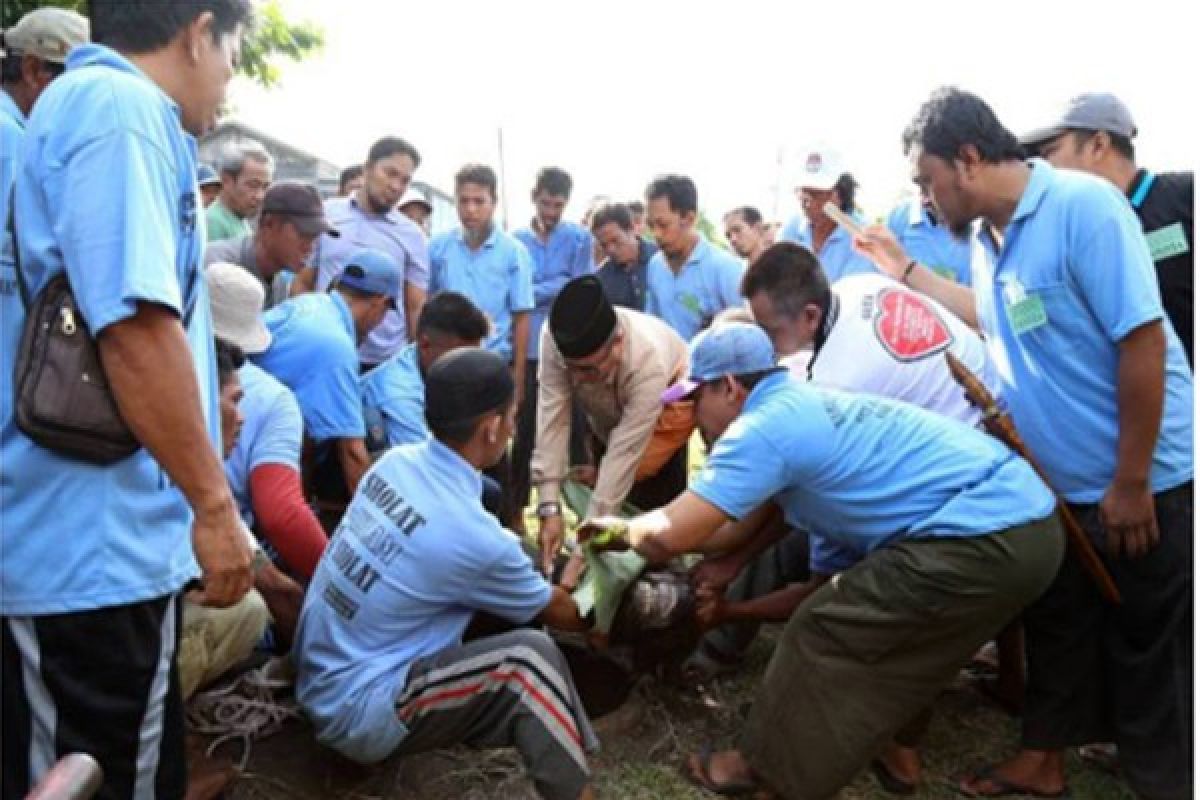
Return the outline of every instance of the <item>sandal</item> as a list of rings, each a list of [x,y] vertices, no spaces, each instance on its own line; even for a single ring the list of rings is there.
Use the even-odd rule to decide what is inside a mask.
[[[1053,798],[1070,798],[1070,791],[1065,787],[1057,792],[1046,792],[1030,787],[1023,787],[1009,781],[998,775],[995,766],[990,766],[976,771],[964,780],[957,782],[957,792],[965,797],[978,798],[1018,797]],[[992,791],[977,791],[968,788],[966,784],[977,784],[982,781],[986,781],[994,787]]]
[[[870,767],[877,781],[886,792],[897,795],[913,795],[916,790],[916,785],[895,776],[881,759],[877,758],[871,761]]]
[[[759,784],[751,780],[736,780],[720,784],[713,779],[710,770],[714,751],[711,746],[705,746],[700,752],[689,757],[687,764],[686,776],[695,785],[708,791],[724,796],[750,796],[760,792]]]

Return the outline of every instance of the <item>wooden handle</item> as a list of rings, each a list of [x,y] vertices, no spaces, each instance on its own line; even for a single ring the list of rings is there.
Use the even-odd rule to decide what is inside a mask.
[[[823,212],[839,225],[855,236],[862,236],[863,232],[863,228],[851,217],[831,202],[826,202],[823,207]]]

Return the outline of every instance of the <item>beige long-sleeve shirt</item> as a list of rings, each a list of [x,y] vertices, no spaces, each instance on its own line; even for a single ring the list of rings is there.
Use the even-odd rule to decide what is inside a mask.
[[[600,464],[588,516],[606,515],[616,512],[633,485],[634,477],[662,411],[662,391],[686,375],[688,354],[686,343],[670,326],[656,318],[636,311],[617,308],[618,325],[624,332],[624,353],[611,381],[596,384],[572,383],[566,364],[547,326],[542,332],[539,364],[538,427],[531,469],[532,484],[538,488],[540,502],[557,501],[568,470],[568,446],[572,400],[578,400],[593,434],[607,447]]]

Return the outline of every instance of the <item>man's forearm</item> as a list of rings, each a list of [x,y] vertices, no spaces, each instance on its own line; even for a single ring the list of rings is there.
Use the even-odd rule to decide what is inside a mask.
[[[353,495],[362,477],[370,466],[371,461],[363,439],[357,438],[353,439],[337,439],[337,449],[338,455],[349,494]]]
[[[525,362],[528,356],[529,312],[514,314],[512,332],[512,347],[514,368],[520,366],[523,374]]]
[[[934,299],[965,322],[969,326],[975,329],[979,327],[973,290],[937,274],[925,265],[918,263],[913,269],[907,282],[909,287]]]
[[[814,575],[810,580],[796,584],[791,584],[784,588],[750,600],[728,604],[726,608],[726,621],[755,621],[778,622],[786,621],[804,601],[829,580],[828,576]]]
[[[407,339],[410,343],[416,341],[416,327],[418,319],[426,298],[426,291],[407,281],[404,287],[404,296],[405,318]]]
[[[120,413],[136,437],[180,490],[196,513],[226,513],[235,507],[221,461],[208,434],[190,347],[179,319],[170,309],[154,304],[140,303],[136,315],[104,329],[98,339],[98,352]]]
[[[574,598],[561,587],[554,585],[550,602],[538,617],[540,621],[552,628],[567,631],[587,631],[587,624],[580,616]]]
[[[1114,481],[1130,484],[1146,484],[1149,479],[1154,450],[1159,434],[1164,403],[1166,340],[1161,321],[1141,326],[1130,333],[1120,343],[1118,370],[1118,427],[1117,460]]]

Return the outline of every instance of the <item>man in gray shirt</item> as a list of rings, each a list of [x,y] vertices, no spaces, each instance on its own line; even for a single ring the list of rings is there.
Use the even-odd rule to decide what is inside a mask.
[[[205,266],[220,262],[236,264],[247,269],[263,283],[265,292],[264,310],[277,305],[287,298],[292,276],[305,265],[311,256],[315,242],[321,234],[336,238],[341,234],[328,223],[320,195],[313,186],[296,182],[282,181],[271,186],[265,195],[259,225],[253,234],[238,238],[209,243],[205,251]]]

